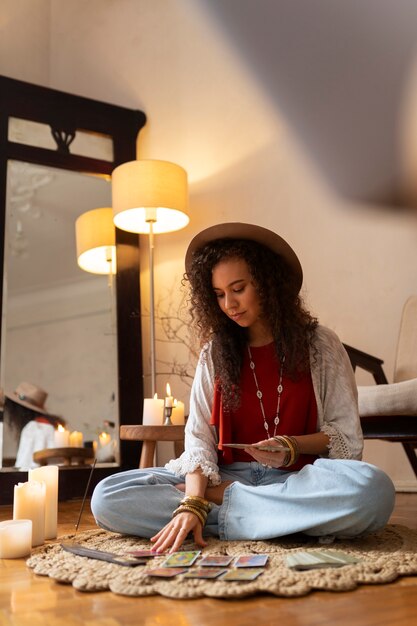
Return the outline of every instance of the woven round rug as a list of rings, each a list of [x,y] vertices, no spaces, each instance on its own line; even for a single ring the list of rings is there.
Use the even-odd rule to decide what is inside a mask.
[[[224,541],[208,538],[208,546],[203,549],[202,555],[232,555],[267,554],[269,558],[259,577],[254,581],[228,582],[219,579],[215,580],[185,578],[181,575],[168,579],[155,578],[149,575],[149,570],[162,564],[166,556],[158,556],[137,567],[128,567],[75,555],[62,549],[59,543],[49,544],[34,550],[26,565],[37,574],[49,577],[61,583],[71,584],[79,591],[93,592],[109,590],[117,594],[129,596],[148,596],[158,594],[166,597],[181,599],[202,597],[225,598],[240,598],[262,593],[296,598],[315,590],[338,591],[351,591],[361,584],[389,583],[401,576],[417,574],[417,532],[400,525],[389,525],[381,531],[359,538],[347,540],[337,540],[330,546],[323,546],[314,539],[303,536],[293,536],[267,541]],[[141,538],[116,534],[101,530],[93,530],[77,534],[76,542],[86,547],[125,556],[131,550],[150,549],[150,541]],[[323,568],[305,571],[296,571],[287,567],[286,558],[289,554],[302,550],[321,550],[326,548],[345,552],[358,559],[357,563],[335,568]],[[60,537],[61,542],[71,541],[73,536]],[[187,545],[186,549],[195,549],[194,546]]]

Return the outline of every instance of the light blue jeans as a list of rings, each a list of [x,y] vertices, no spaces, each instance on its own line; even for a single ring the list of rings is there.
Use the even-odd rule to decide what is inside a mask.
[[[351,537],[377,530],[386,524],[393,510],[395,497],[394,487],[389,477],[375,466],[360,461],[320,459],[295,473],[267,468],[256,462],[238,462],[220,468],[222,480],[234,481],[225,491],[222,505],[212,505],[204,531],[205,535],[217,536],[225,540],[263,540],[300,532],[319,537],[328,535]],[[115,474],[99,482],[92,496],[91,508],[98,525],[110,531],[150,538],[169,522],[184,495],[174,486],[184,481],[184,477],[178,477],[163,468],[148,468]]]

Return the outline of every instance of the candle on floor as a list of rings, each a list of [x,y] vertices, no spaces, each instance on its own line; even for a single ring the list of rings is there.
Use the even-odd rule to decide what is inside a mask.
[[[28,475],[29,481],[34,481],[43,482],[45,485],[45,539],[53,539],[57,537],[58,500],[58,477],[59,473],[58,466],[50,465],[32,469],[30,469]]]
[[[28,519],[20,519],[18,520],[9,520],[0,522],[0,558],[5,559],[12,559],[25,557],[30,555],[32,544],[32,521]]]
[[[171,420],[174,425],[182,425],[185,423],[184,404],[184,403],[175,399],[173,405],[173,409],[171,417]]]
[[[57,448],[61,448],[68,447],[69,445],[69,431],[65,429],[62,425],[58,425],[58,427],[55,431],[54,433],[54,437],[55,447]]]
[[[83,445],[83,436],[82,432],[78,431],[72,431],[69,436],[69,443],[70,447],[82,447]]]
[[[45,498],[46,490],[45,483],[32,481],[24,483],[19,483],[14,487],[13,520],[19,520],[28,519],[32,521],[32,546],[43,545],[45,537]]]
[[[159,400],[156,392],[153,398],[144,398],[142,425],[162,425],[163,421],[163,414],[164,402],[161,398]]]

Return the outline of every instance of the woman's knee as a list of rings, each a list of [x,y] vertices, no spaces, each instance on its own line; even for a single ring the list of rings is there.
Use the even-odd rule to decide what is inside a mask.
[[[100,520],[106,518],[106,513],[108,509],[108,504],[106,496],[106,489],[105,484],[108,479],[109,478],[105,478],[97,484],[94,490],[91,498],[90,507],[94,517],[99,524]]]
[[[392,481],[387,474],[380,469],[373,465],[368,464],[367,468],[368,476],[368,481],[364,495],[364,499],[372,503],[373,523],[371,530],[376,530],[386,525],[393,511],[395,503],[395,488]]]
[[[351,512],[350,517],[354,522],[355,534],[374,531],[386,525],[393,510],[395,501],[395,488],[389,476],[376,466],[361,461],[341,460],[321,460],[316,463],[324,469],[329,470],[337,475],[337,492],[342,494],[347,507]]]
[[[352,491],[354,495],[357,521],[361,520],[366,532],[376,531],[386,525],[394,508],[395,500],[395,489],[391,480],[387,474],[377,467],[371,464],[359,461],[352,461],[350,467],[351,471],[349,473],[353,486]]]

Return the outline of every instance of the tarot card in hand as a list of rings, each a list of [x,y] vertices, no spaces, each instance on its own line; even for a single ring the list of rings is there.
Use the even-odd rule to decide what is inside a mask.
[[[242,581],[240,582],[249,581],[253,581],[265,571],[261,568],[233,568],[226,572],[221,578],[222,581]]]
[[[220,567],[198,567],[194,568],[188,569],[183,578],[214,579],[227,572],[228,570],[224,568]]]
[[[268,555],[260,554],[253,554],[240,556],[236,559],[234,565],[235,568],[240,568],[261,567],[265,566],[268,560]]]
[[[231,448],[240,449],[244,449],[250,447],[256,448],[258,450],[274,452],[287,451],[288,449],[284,446],[277,443],[273,445],[250,444],[242,443],[223,443],[222,446]]]
[[[221,555],[208,555],[203,557],[199,563],[198,562],[199,567],[226,567],[230,564],[233,559],[233,556]]]
[[[170,578],[189,571],[185,568],[163,567],[154,568],[145,572],[149,576],[166,578]]]
[[[177,552],[172,554],[162,563],[161,567],[190,567],[196,560],[201,553],[201,551],[183,551],[181,552]]]

